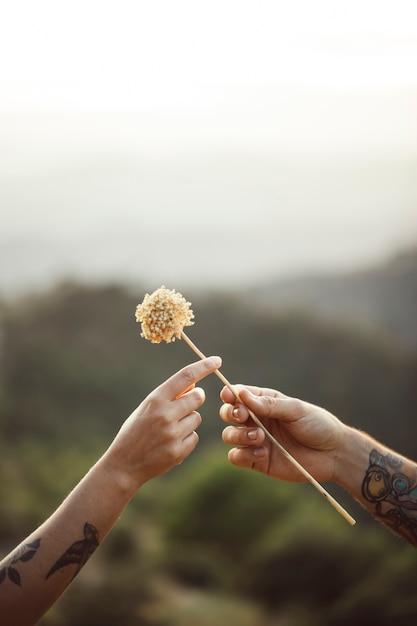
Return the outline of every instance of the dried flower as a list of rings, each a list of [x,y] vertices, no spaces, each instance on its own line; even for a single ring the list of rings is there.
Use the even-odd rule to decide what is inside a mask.
[[[194,314],[190,308],[191,303],[186,301],[182,295],[174,290],[167,289],[162,286],[151,294],[146,294],[142,303],[137,306],[135,315],[136,321],[141,323],[142,332],[141,336],[153,343],[159,343],[163,341],[169,343],[180,337],[184,327],[193,325]]]
[[[197,347],[187,336],[183,331],[183,327],[193,325],[194,314],[190,308],[191,303],[186,301],[182,295],[174,290],[169,290],[162,286],[150,295],[146,294],[142,303],[136,307],[135,319],[142,324],[141,336],[153,343],[160,343],[164,340],[168,343],[175,341],[175,338],[183,338],[196,354],[201,358],[205,358],[204,354]],[[353,525],[355,521],[343,508],[285,448],[271,434],[260,419],[247,407],[249,414],[258,427],[262,429],[267,437],[278,449],[288,461],[292,463],[306,479],[310,481],[313,485],[348,522]],[[241,401],[236,390],[219,370],[215,370],[215,374],[230,390],[239,402]]]

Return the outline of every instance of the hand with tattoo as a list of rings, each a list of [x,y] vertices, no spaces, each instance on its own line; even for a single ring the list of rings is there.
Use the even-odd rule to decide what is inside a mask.
[[[155,389],[133,412],[123,425],[109,448],[56,510],[39,528],[6,556],[0,564],[0,624],[10,626],[34,626],[48,609],[58,598],[84,566],[117,521],[132,497],[145,482],[167,471],[184,460],[195,448],[198,442],[197,429],[202,420],[198,411],[205,399],[204,391],[195,384],[220,367],[222,361],[217,356],[200,360],[185,367]]]
[[[343,445],[346,428],[335,416],[321,408],[300,400],[286,396],[282,393],[272,389],[236,385],[235,388],[244,404],[239,404],[234,396],[228,388],[222,389],[221,396],[224,403],[220,410],[220,416],[224,421],[233,425],[225,428],[223,432],[223,441],[235,447],[229,451],[229,461],[240,467],[251,468],[279,479],[291,482],[301,482],[305,480],[301,473],[273,446],[261,428],[257,427],[250,417],[246,407],[250,408],[262,421],[269,431],[284,447],[302,465],[319,481],[327,481],[334,480],[339,449]]]
[[[401,456],[381,445],[368,435],[348,426],[324,409],[301,400],[289,397],[273,389],[235,385],[236,390],[242,402],[241,404],[227,387],[222,390],[220,416],[228,425],[223,432],[223,442],[232,446],[228,454],[229,461],[238,467],[249,468],[285,481],[298,482],[306,480],[266,437],[263,431],[251,419],[246,406],[261,420],[270,432],[299,463],[305,467],[319,482],[332,481],[342,486],[382,523],[412,544],[417,546],[417,467],[414,462]]]

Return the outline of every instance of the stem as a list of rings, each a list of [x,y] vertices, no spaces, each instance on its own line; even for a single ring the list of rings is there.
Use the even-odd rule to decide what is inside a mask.
[[[252,419],[262,430],[275,447],[277,447],[284,457],[295,466],[298,470],[329,502],[342,516],[347,521],[353,526],[356,521],[324,488],[285,448],[278,442],[254,413],[245,405]],[[231,391],[241,404],[245,404],[240,399],[238,394],[231,383],[227,379],[219,370],[215,370],[215,373],[218,377]],[[199,349],[185,333],[181,330],[181,337],[198,356],[202,359],[206,358],[204,354]]]

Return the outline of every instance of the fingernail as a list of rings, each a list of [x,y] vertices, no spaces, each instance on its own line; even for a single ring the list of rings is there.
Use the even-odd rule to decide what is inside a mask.
[[[218,356],[213,356],[212,358],[211,356],[212,363],[216,368],[217,369],[221,366],[222,362],[221,358]]]
[[[232,411],[232,417],[237,421],[239,421],[239,417],[238,412],[239,410],[236,406]]]
[[[253,440],[257,439],[258,435],[258,431],[257,429],[253,429],[248,431],[247,436],[249,440]]]

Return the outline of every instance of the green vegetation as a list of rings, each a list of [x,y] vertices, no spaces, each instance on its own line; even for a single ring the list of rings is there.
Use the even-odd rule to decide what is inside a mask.
[[[135,626],[219,626],[279,626],[415,625],[417,598],[414,581],[417,573],[417,552],[384,530],[343,493],[336,496],[360,521],[353,529],[308,485],[289,485],[228,465],[226,448],[219,438],[223,426],[218,416],[220,383],[214,376],[204,382],[206,395],[198,450],[181,467],[148,485],[136,496],[109,537],[57,605],[41,620],[41,626]],[[133,311],[144,293],[133,294],[116,284],[97,288],[65,283],[50,292],[2,304],[0,364],[1,501],[0,536],[3,554],[54,509],[107,445],[129,413],[154,386],[184,364],[197,358],[183,342],[154,346],[140,338]],[[244,296],[183,294],[192,301],[197,323],[187,331],[204,352],[223,356],[223,371],[230,380],[273,386],[327,407],[346,421],[367,431],[408,455],[417,459],[417,437],[415,421],[417,354],[376,328],[372,334],[315,320],[304,313],[262,313]]]

